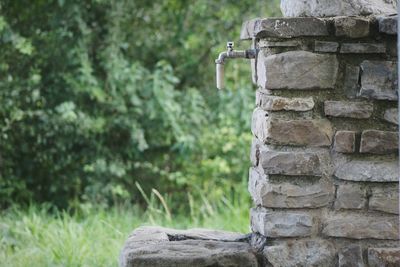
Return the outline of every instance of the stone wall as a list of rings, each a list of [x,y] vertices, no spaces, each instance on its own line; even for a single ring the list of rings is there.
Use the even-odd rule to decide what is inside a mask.
[[[243,24],[241,39],[253,39],[253,44],[259,51],[256,59],[252,61],[253,81],[258,87],[256,94],[256,105],[252,119],[252,132],[254,137],[251,152],[252,166],[249,173],[249,190],[256,206],[251,211],[251,226],[254,233],[252,243],[265,257],[267,265],[278,266],[400,266],[399,236],[398,169],[397,62],[396,42],[397,22],[396,17],[381,17],[286,18],[256,19]]]

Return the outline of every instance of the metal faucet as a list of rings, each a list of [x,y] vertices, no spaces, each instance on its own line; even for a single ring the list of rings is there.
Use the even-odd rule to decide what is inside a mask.
[[[216,65],[216,85],[218,89],[222,89],[225,87],[224,76],[224,68],[225,60],[228,58],[244,58],[251,59],[256,57],[256,49],[250,49],[242,51],[234,51],[234,42],[227,42],[227,51],[223,52],[220,53],[218,57],[215,61]]]

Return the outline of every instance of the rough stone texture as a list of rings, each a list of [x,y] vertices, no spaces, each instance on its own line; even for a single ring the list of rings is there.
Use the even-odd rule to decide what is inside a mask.
[[[333,53],[337,52],[339,45],[339,43],[335,42],[317,41],[315,41],[314,50],[314,51],[319,52],[329,52]]]
[[[258,18],[252,20],[246,21],[242,26],[240,35],[240,39],[245,40],[255,38],[272,37],[289,38],[293,37],[310,36],[328,36],[328,27],[326,21],[316,18],[270,18],[264,19]]]
[[[398,216],[382,216],[376,217],[369,215],[358,215],[354,214],[352,215],[337,215],[331,217],[325,221],[325,226],[322,231],[323,234],[330,237],[340,237],[356,239],[386,239],[397,240],[399,235],[398,220]]]
[[[379,26],[379,30],[380,32],[393,35],[397,34],[397,16],[391,16],[389,17],[385,16],[387,17],[378,17]]]
[[[299,41],[289,40],[291,41],[267,41],[263,39],[259,41],[258,46],[259,48],[272,47],[297,47],[301,45],[301,42]]]
[[[335,190],[333,185],[326,182],[319,182],[315,184],[307,186],[300,186],[285,182],[286,183],[273,184],[269,182],[267,177],[265,174],[261,174],[254,168],[250,168],[249,191],[255,204],[271,208],[316,208],[328,205],[333,199]]]
[[[330,89],[334,87],[336,81],[338,70],[338,61],[335,55],[321,54],[317,54],[305,51],[290,51],[282,53],[271,55],[264,58],[264,54],[259,52],[257,70],[258,68],[258,85],[265,89],[289,89],[293,90],[312,89]]]
[[[253,134],[260,141],[264,143],[267,137],[266,135],[268,133],[266,132],[268,119],[268,112],[265,111],[260,108],[257,108],[253,111],[251,125],[251,130]]]
[[[267,151],[260,151],[260,166],[264,169],[265,173],[270,174],[295,175],[321,176],[320,161],[318,155],[314,153],[306,152],[289,152]]]
[[[359,102],[337,101],[324,101],[324,107],[325,115],[335,117],[343,117],[363,119],[371,117],[373,110],[373,104],[366,102]]]
[[[358,93],[359,89],[359,84],[358,84],[360,72],[360,67],[358,66],[348,65],[347,63],[345,71],[345,75],[343,87],[345,91],[346,96],[351,99],[356,97]]]
[[[400,248],[369,248],[368,251],[368,259],[369,267],[396,267],[400,266]]]
[[[157,227],[140,227],[133,232],[128,239],[121,253],[119,266],[124,267],[142,267],[153,266],[155,267],[174,266],[178,267],[183,266],[203,267],[212,266],[246,266],[250,267],[258,265],[257,259],[249,244],[243,241],[245,237],[244,235],[228,232],[203,229],[196,229],[183,231]]]
[[[344,16],[355,16],[362,15],[362,16],[374,14],[393,14],[397,12],[394,0],[306,0],[308,1],[300,0],[281,0],[281,11],[285,17],[321,17]]]
[[[256,94],[256,99],[257,105],[266,111],[279,111],[283,110],[290,111],[305,111],[312,110],[314,106],[314,102],[312,97],[300,98],[290,98],[274,96],[261,93],[258,90]]]
[[[373,130],[367,130],[362,132],[361,139],[360,152],[363,153],[384,154],[398,152],[398,133],[396,132],[383,131]]]
[[[355,133],[357,132],[351,131],[337,131],[335,135],[334,148],[335,151],[343,153],[351,153],[355,152]]]
[[[301,237],[310,236],[312,231],[313,221],[312,216],[307,214],[270,211],[259,209],[251,209],[251,224],[253,232],[257,232],[265,236],[270,238],[285,237]]]
[[[363,209],[366,203],[366,192],[364,188],[360,185],[358,184],[342,184],[338,186],[336,199],[335,204],[335,208],[338,209]]]
[[[343,36],[353,38],[358,38],[365,37],[369,35],[369,27],[370,29],[369,19],[362,17],[336,17],[334,18],[335,32],[336,36]]]
[[[362,251],[361,246],[357,245],[351,245],[347,247],[344,247],[339,253],[339,267],[363,267],[365,266],[362,255]]]
[[[384,114],[384,120],[388,121],[389,122],[397,125],[399,124],[398,122],[399,116],[398,109],[396,108],[390,108],[392,109],[387,109]]]
[[[398,163],[396,160],[390,161],[369,161],[354,160],[344,163],[338,164],[334,173],[337,178],[344,180],[352,181],[375,182],[398,182],[398,174],[399,172]]]
[[[283,242],[280,244],[265,247],[264,254],[267,259],[274,267],[301,266],[322,266],[326,267],[335,266],[334,259],[335,261],[335,249],[333,245],[328,241],[323,240],[319,240],[301,241],[296,240],[292,241]]]
[[[369,199],[369,209],[374,210],[386,212],[388,213],[399,214],[399,188],[397,183],[395,184],[389,184],[388,186],[380,187],[371,187],[371,195]]]
[[[361,88],[360,95],[363,97],[376,99],[383,100],[398,100],[397,91],[397,81],[396,66],[395,62],[387,61],[369,61],[367,60],[362,62],[361,67],[362,71],[361,82]]]
[[[384,44],[378,43],[377,44],[373,43],[343,43],[341,46],[340,53],[350,53],[359,54],[380,53],[384,53],[386,52],[386,48]]]
[[[287,145],[302,146],[306,145],[311,146],[330,146],[333,138],[333,129],[331,123],[327,120],[322,119],[318,120],[291,120],[269,119],[266,125],[265,138],[263,141],[267,143],[281,145]]]
[[[262,144],[257,138],[253,137],[252,141],[250,154],[250,158],[252,165],[253,166],[257,166],[259,162],[260,152],[260,148],[262,145]]]

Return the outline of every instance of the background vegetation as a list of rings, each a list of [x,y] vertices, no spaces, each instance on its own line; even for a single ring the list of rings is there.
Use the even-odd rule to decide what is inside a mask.
[[[53,251],[58,247],[62,248],[65,244],[61,237],[68,238],[82,231],[79,235],[84,240],[94,241],[95,237],[114,239],[121,244],[129,231],[139,224],[164,224],[179,227],[202,226],[247,231],[247,212],[250,202],[247,193],[248,152],[251,140],[249,123],[253,104],[253,93],[248,62],[237,60],[228,62],[226,77],[228,90],[218,93],[214,85],[214,60],[219,52],[223,51],[227,40],[238,40],[242,22],[255,17],[278,15],[278,0],[213,1],[209,0],[184,1],[180,0],[147,1],[141,0],[40,0],[30,1],[0,0],[0,210],[0,263],[40,254],[36,250],[53,255],[37,265],[80,266],[111,265],[105,262],[98,264],[72,256],[85,251],[76,240],[78,251],[70,251],[73,261],[63,258],[65,251]],[[115,229],[116,236],[113,232],[97,233],[107,228],[101,224],[101,219]],[[40,243],[50,240],[47,235],[54,236],[55,243],[47,245]],[[236,47],[249,48],[247,42]],[[120,246],[110,245],[117,248],[110,252],[116,253]]]

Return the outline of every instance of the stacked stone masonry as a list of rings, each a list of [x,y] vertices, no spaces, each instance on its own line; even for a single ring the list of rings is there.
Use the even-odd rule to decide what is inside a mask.
[[[249,190],[255,205],[251,212],[251,225],[258,248],[265,258],[268,266],[400,266],[399,231],[399,208],[398,125],[397,58],[396,45],[397,19],[393,16],[370,17],[288,18],[254,19],[243,24],[241,35],[242,39],[252,40],[258,51],[256,59],[252,60],[253,80],[258,87],[252,125],[251,167],[249,173]]]

